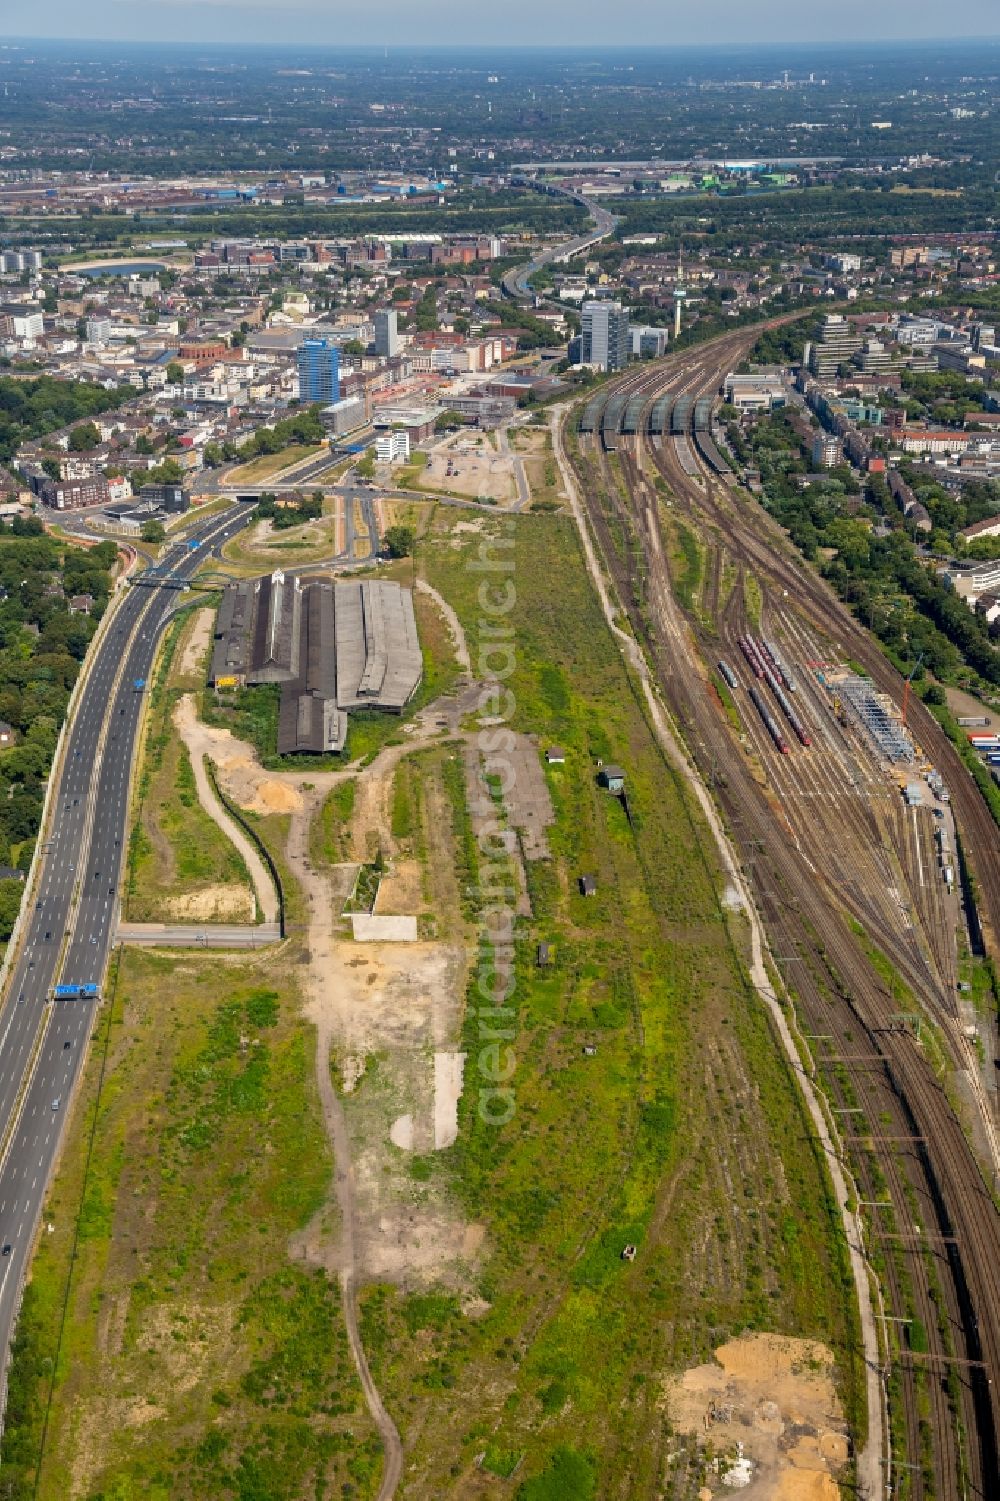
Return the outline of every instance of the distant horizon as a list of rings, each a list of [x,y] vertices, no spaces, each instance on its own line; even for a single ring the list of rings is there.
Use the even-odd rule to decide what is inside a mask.
[[[535,42],[506,40],[412,41],[389,43],[379,40],[237,38],[207,37],[179,40],[174,37],[53,34],[0,33],[0,50],[40,46],[81,45],[139,47],[191,51],[207,47],[246,51],[326,51],[398,54],[425,52],[599,53],[632,56],[683,51],[716,53],[815,50],[835,52],[862,52],[890,46],[902,52],[929,47],[956,48],[981,44],[1000,47],[1000,25],[996,32],[940,36],[879,36],[867,38],[796,37],[728,41],[662,40],[640,43],[604,42],[597,39]]]
[[[5,21],[5,35],[13,42],[64,42],[153,43],[188,49],[199,45],[307,47],[384,47],[390,38],[392,50],[489,47],[519,50],[600,48],[617,52],[688,48],[836,46],[979,43],[1000,41],[996,0],[969,0],[949,17],[945,36],[938,35],[944,22],[937,7],[913,4],[913,0],[840,0],[836,9],[802,7],[801,0],[760,0],[751,8],[742,0],[714,0],[710,9],[691,5],[689,0],[631,0],[626,23],[636,38],[632,44],[620,40],[621,18],[601,0],[507,0],[502,8],[470,8],[465,0],[366,0],[87,0],[36,0]]]

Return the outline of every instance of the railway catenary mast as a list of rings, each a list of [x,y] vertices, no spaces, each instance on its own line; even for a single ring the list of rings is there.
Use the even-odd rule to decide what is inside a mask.
[[[958,1500],[1000,1496],[997,1435],[1000,1430],[1000,1219],[951,1105],[911,1044],[894,1036],[891,1025],[892,1001],[883,1003],[876,981],[854,953],[839,952],[833,934],[828,935],[848,985],[851,1016],[875,1054],[882,1057],[894,1100],[905,1110],[922,1143],[918,1153],[940,1202],[927,1221],[947,1237],[948,1261],[958,1312],[967,1361],[959,1361],[960,1405],[971,1392],[976,1408],[975,1424],[963,1406],[974,1478]],[[685,491],[685,478],[671,449],[654,441],[649,449],[652,462],[692,505],[701,503],[722,527],[734,557],[780,595],[794,595],[797,610],[808,627],[828,634],[833,620],[845,647],[873,678],[879,690],[898,697],[901,687],[894,670],[836,599],[827,584],[790,556],[786,541],[766,513],[741,507],[735,516],[711,487]],[[947,776],[968,859],[978,877],[983,928],[990,947],[1000,936],[1000,853],[992,818],[977,788],[965,775],[952,746],[919,699],[913,705],[914,730],[928,755]],[[799,941],[809,942],[833,921],[828,904],[783,863],[798,867],[795,852],[770,845],[772,856],[798,890],[811,926],[799,934],[797,908],[773,908],[766,889],[760,894],[768,926],[791,922]],[[696,378],[702,391],[717,389],[725,370],[744,355],[751,339],[744,334],[724,336],[669,367],[673,385],[678,367],[689,391]],[[630,565],[618,558],[593,496],[585,495],[591,520],[617,590],[632,616]],[[658,438],[656,415],[666,371],[653,371],[618,383],[634,391],[644,387],[653,398],[648,433]],[[855,1088],[870,1111],[879,1109],[875,1076],[849,1068]],[[843,1006],[837,992],[805,987],[821,1025],[823,1007]],[[681,716],[699,713],[687,699],[688,685],[673,675],[671,694],[686,704]],[[747,825],[758,838],[766,838],[768,822],[763,809]],[[753,798],[755,788],[720,788],[724,800]],[[644,507],[633,512],[633,524],[642,527]],[[641,478],[626,467],[626,483],[637,484]],[[632,620],[638,633],[644,628],[641,611]],[[789,320],[784,317],[761,325],[770,328]],[[922,1315],[933,1324],[933,1309]],[[792,933],[778,941],[795,943]]]

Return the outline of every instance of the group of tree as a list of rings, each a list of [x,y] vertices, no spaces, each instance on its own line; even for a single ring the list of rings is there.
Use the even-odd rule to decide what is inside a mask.
[[[261,456],[279,453],[292,445],[313,446],[323,443],[327,437],[320,418],[321,407],[317,404],[302,409],[270,426],[261,427],[243,445],[229,453],[223,448],[224,456],[248,460]]]
[[[930,560],[919,555],[908,523],[879,475],[863,480],[844,464],[805,484],[801,481],[807,470],[801,439],[785,413],[757,420],[750,443],[734,422],[729,429],[730,441],[739,458],[760,470],[765,504],[786,529],[805,556],[814,562],[900,665],[921,658],[927,670],[951,682],[969,671],[991,685],[1000,686],[1000,654],[984,619],[973,612],[944,582]],[[968,494],[956,521],[979,509],[988,514],[997,509],[995,487],[984,485]]]
[[[309,497],[298,491],[280,498],[273,492],[263,492],[259,498],[257,513],[260,518],[270,519],[275,530],[289,529],[308,521],[320,518],[323,514],[324,498],[322,490],[316,489]]]
[[[118,407],[136,394],[131,386],[122,386],[110,391],[101,386],[82,381],[67,381],[45,375],[27,380],[8,376],[0,377],[0,461],[10,460],[22,443],[75,423],[81,423],[81,439],[94,437],[99,442],[99,433],[87,419]]]
[[[384,549],[388,556],[394,559],[399,559],[412,555],[416,540],[416,532],[414,527],[407,524],[400,523],[389,526],[386,530],[383,541]]]
[[[110,540],[91,548],[75,547],[45,534],[39,521],[18,518],[11,526],[0,527],[0,718],[14,730],[14,744],[0,753],[0,865],[28,869],[41,816],[45,784],[70,695],[82,661],[109,596],[116,546]],[[0,941],[9,937],[23,890],[21,883],[0,883]],[[88,594],[93,602],[89,613],[70,613],[69,599]]]

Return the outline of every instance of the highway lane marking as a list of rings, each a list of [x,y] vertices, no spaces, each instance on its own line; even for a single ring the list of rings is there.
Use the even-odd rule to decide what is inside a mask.
[[[85,719],[75,718],[69,730],[67,750],[72,750],[72,755],[65,757],[59,770],[60,782],[56,795],[75,799],[73,794],[88,795],[86,811],[73,812],[59,825],[56,837],[47,837],[41,848],[47,852],[60,851],[64,843],[78,844],[87,839],[88,829],[92,831],[102,784],[107,787],[104,775],[108,765],[101,754],[98,775],[78,776],[84,769],[75,765],[85,754],[96,753],[107,736],[109,724],[106,718],[101,721],[100,729],[91,734]],[[17,1175],[18,1167],[9,1160],[19,1120],[33,1088],[48,1032],[53,1009],[46,1005],[48,985],[42,971],[47,968],[44,959],[29,983],[28,971],[34,950],[30,946],[23,951],[16,974],[24,987],[36,992],[41,984],[42,996],[42,1025],[35,1032],[30,1055],[30,1067],[22,1071],[19,1089],[9,1119],[9,1133],[0,1161],[0,1180],[5,1171]],[[157,598],[153,593],[149,610],[142,603],[134,609],[126,605],[118,635],[124,634],[127,625],[132,625],[131,645],[115,676],[121,681],[122,669],[128,664],[144,667],[147,643],[153,643],[154,654],[161,627],[173,612],[160,604],[157,614]],[[64,866],[58,868],[50,855],[43,866],[41,890],[50,897],[55,892],[68,908],[65,918],[56,913],[56,924],[68,923],[75,929],[80,916],[77,895]],[[186,550],[180,553],[181,561],[190,563],[189,575],[193,576],[199,564],[211,555],[212,543],[241,529],[234,514],[220,525],[216,522],[194,533],[200,545],[194,555]],[[111,678],[111,638],[110,634],[102,641],[93,673],[86,686],[96,692]],[[34,1013],[39,997],[36,993],[30,997],[32,1007],[22,1016],[11,1008],[3,1040],[10,1036],[15,1016],[18,1035],[27,1032],[28,1018]],[[133,709],[127,719],[133,743],[138,729],[140,714],[133,698]],[[76,958],[76,946],[81,941],[75,932],[66,934],[70,941],[66,959]],[[52,914],[39,914],[28,929],[38,934],[45,919],[52,921]],[[126,768],[118,764],[117,789],[120,793],[125,780]],[[59,950],[49,956],[54,972],[59,962]],[[29,1132],[26,1125],[22,1135],[22,1148],[28,1145]],[[37,1115],[38,1099],[32,1105],[31,1116]],[[50,1120],[46,1143],[50,1140],[53,1128]],[[68,1062],[64,1071],[64,1078],[69,1076],[71,1067]],[[105,935],[105,962],[110,933]],[[77,1053],[72,1063],[78,1067],[81,1055]],[[109,779],[112,789],[117,786],[113,775]],[[137,628],[142,650],[137,649]],[[49,873],[60,870],[61,879]],[[85,1020],[83,1016],[79,1030],[82,1034]],[[75,869],[74,862],[69,862],[69,872]],[[76,703],[74,715],[83,707]],[[59,1132],[64,1129],[60,1119]],[[111,905],[105,900],[105,910]],[[85,716],[91,711],[83,708]]]

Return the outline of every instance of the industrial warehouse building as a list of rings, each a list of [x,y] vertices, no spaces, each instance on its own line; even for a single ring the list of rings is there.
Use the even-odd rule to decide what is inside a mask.
[[[280,683],[278,754],[340,752],[346,743],[349,710],[372,709],[400,713],[421,681],[422,662],[411,593],[392,581],[368,580],[302,582],[279,572],[260,578],[235,581],[227,586],[217,616],[211,674],[215,688]]]

